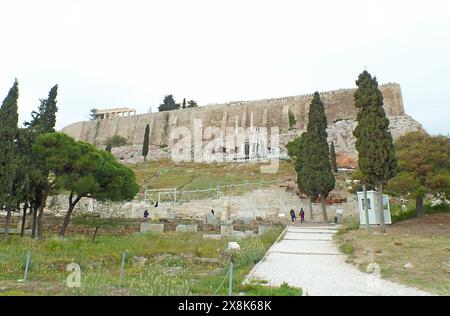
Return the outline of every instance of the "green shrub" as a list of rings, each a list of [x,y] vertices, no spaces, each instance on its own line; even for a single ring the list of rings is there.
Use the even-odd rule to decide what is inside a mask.
[[[290,110],[289,112],[289,123],[290,129],[291,129],[295,128],[295,124],[296,126],[297,121],[295,117],[294,112],[293,114]]]
[[[398,214],[393,214],[391,215],[392,223],[396,223],[402,221],[414,218],[416,217],[416,213],[415,209],[409,209],[409,210],[402,212],[396,213]]]
[[[116,135],[111,137],[106,140],[105,145],[108,148],[113,148],[117,147],[126,146],[130,143],[128,141],[126,138],[119,135]]]
[[[348,243],[343,243],[339,248],[341,252],[347,255],[350,255],[354,253],[354,248],[352,244]]]
[[[425,210],[426,214],[444,213],[449,212],[450,212],[450,204],[446,203],[443,203],[438,205],[432,206],[429,204],[425,205]]]
[[[242,291],[246,293],[247,296],[302,296],[302,290],[291,286],[284,282],[280,287],[274,287],[259,285],[246,285],[241,288]]]

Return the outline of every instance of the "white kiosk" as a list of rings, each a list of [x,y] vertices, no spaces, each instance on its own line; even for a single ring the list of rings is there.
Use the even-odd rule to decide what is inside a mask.
[[[378,218],[377,218],[375,210],[379,208],[379,193],[376,191],[367,191],[368,206],[369,220],[369,225],[379,225],[380,223]],[[366,225],[365,211],[363,206],[364,196],[363,192],[357,192],[358,204],[359,211],[360,217],[360,225]],[[385,224],[392,224],[390,208],[389,199],[389,195],[383,195],[384,216]]]

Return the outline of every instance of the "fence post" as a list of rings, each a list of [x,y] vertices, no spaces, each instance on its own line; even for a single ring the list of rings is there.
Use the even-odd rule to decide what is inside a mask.
[[[31,258],[31,251],[28,251],[27,256],[26,266],[24,275],[24,279],[23,281],[24,283],[28,280],[27,279],[29,268],[29,266]]]
[[[232,289],[233,273],[233,263],[231,260],[230,264],[229,283],[229,296],[232,296]]]
[[[124,253],[123,251],[122,260],[120,275],[120,279],[119,288],[122,288],[123,282],[124,270],[125,262],[127,254],[127,251],[125,251]]]

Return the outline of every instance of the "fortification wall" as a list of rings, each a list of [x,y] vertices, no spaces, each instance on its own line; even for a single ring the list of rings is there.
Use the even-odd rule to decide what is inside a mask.
[[[125,117],[110,118],[96,121],[78,122],[64,128],[63,132],[77,139],[98,145],[102,145],[108,138],[117,135],[127,138],[132,145],[142,145],[146,124],[150,125],[150,141],[152,145],[159,145],[168,144],[170,133],[173,127],[184,126],[193,131],[194,119],[202,119],[204,126],[218,127],[224,130],[228,127],[248,127],[252,125],[258,127],[279,127],[282,132],[287,132],[289,128],[289,111],[295,115],[297,122],[295,128],[302,130],[306,128],[310,101],[313,94],[253,101],[243,101],[165,112],[154,113]],[[354,88],[321,93],[329,123],[333,123],[340,120],[352,119],[356,117],[357,110],[354,106]],[[389,117],[405,115],[400,85],[391,83],[379,87],[384,97],[385,111]]]

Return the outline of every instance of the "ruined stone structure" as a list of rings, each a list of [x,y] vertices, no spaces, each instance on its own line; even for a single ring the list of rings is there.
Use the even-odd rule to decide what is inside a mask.
[[[304,131],[307,125],[309,106],[312,99],[312,94],[306,95],[254,101],[243,101],[163,112],[123,117],[116,117],[112,116],[104,119],[75,123],[63,129],[63,132],[77,139],[102,146],[108,138],[117,135],[127,138],[130,144],[137,146],[142,146],[145,128],[148,123],[150,127],[150,144],[154,146],[170,145],[170,133],[176,127],[185,126],[193,132],[195,119],[202,119],[204,127],[216,127],[225,132],[226,128],[237,128],[259,127],[266,128],[269,132],[272,127],[279,127],[281,135],[280,140],[281,147]],[[329,132],[330,140],[335,142],[338,154],[349,153],[355,155],[352,128],[355,124],[357,110],[354,105],[354,89],[344,89],[340,90],[322,93],[321,98],[324,103],[330,130]],[[421,125],[405,114],[400,85],[392,83],[379,86],[384,96],[384,103],[386,114],[390,118],[392,133],[399,136],[409,131],[418,130],[423,130]],[[294,114],[296,121],[295,126],[290,126],[289,116]]]
[[[102,110],[96,109],[93,114],[94,118],[94,120],[105,119],[109,118],[122,117],[132,116],[136,115],[136,110],[131,108],[115,108],[111,109],[100,109]]]

